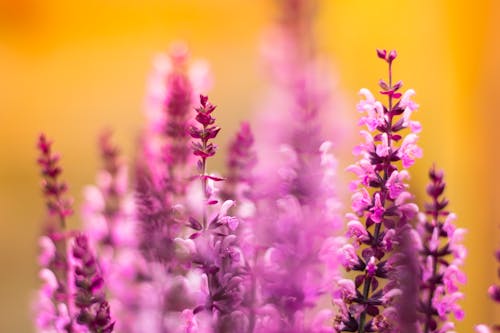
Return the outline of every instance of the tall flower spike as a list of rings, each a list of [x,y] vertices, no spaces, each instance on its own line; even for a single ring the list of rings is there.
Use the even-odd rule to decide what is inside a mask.
[[[41,168],[41,173],[43,178],[42,185],[44,196],[45,194],[47,208],[50,215],[54,215],[59,217],[60,226],[52,226],[57,229],[65,227],[65,219],[72,214],[72,201],[69,199],[64,197],[64,195],[67,190],[66,184],[58,179],[62,171],[58,165],[59,155],[53,153],[51,147],[52,143],[46,139],[45,134],[40,134],[38,142],[38,148],[40,152],[38,163]]]
[[[181,196],[185,194],[189,171],[188,167],[191,162],[191,153],[189,145],[189,135],[188,131],[192,116],[192,108],[200,91],[206,90],[209,84],[208,71],[201,62],[190,63],[188,48],[180,43],[173,46],[168,56],[161,56],[156,59],[154,72],[151,76],[148,92],[147,111],[150,119],[149,128],[143,139],[143,152],[145,160],[143,161],[149,170],[153,183],[169,193],[170,196]]]
[[[454,327],[454,323],[449,318],[452,313],[460,321],[465,314],[457,302],[463,298],[463,294],[459,290],[459,284],[466,283],[466,276],[461,270],[466,254],[465,248],[462,244],[462,239],[466,229],[457,228],[454,222],[457,216],[447,210],[448,200],[442,196],[445,190],[444,174],[433,166],[429,172],[430,183],[427,188],[427,193],[432,200],[425,207],[425,216],[422,212],[419,217],[419,232],[422,239],[423,246],[421,254],[421,265],[422,275],[421,280],[420,311],[422,312],[421,323],[422,333],[434,333],[441,332],[443,327]]]
[[[313,24],[318,2],[314,0],[277,0],[277,19],[267,32],[263,52],[266,68],[270,81],[269,95],[265,103],[258,129],[256,146],[259,156],[259,163],[256,167],[256,179],[252,194],[255,204],[255,218],[251,221],[255,236],[255,273],[259,294],[256,315],[255,332],[279,332],[296,333],[323,330],[330,319],[326,312],[316,311],[322,296],[330,293],[339,267],[338,261],[329,255],[339,242],[335,237],[340,231],[339,204],[336,194],[335,181],[336,161],[330,151],[332,145],[328,140],[335,131],[328,127],[333,124],[331,111],[338,111],[330,96],[328,68],[316,52]],[[323,270],[325,262],[329,269]]]
[[[111,318],[109,305],[105,298],[103,287],[104,281],[94,255],[90,250],[87,237],[82,234],[77,234],[73,240],[72,251],[72,257],[74,268],[74,281],[76,292],[74,299],[75,305],[78,310],[76,317],[77,323],[86,327],[90,333],[109,333],[113,331],[114,323]]]
[[[144,275],[143,270],[144,259],[138,249],[137,234],[137,224],[135,218],[135,209],[132,194],[128,187],[128,180],[127,169],[120,150],[112,141],[112,132],[104,131],[99,138],[98,143],[102,166],[97,175],[96,184],[85,188],[84,195],[85,199],[82,214],[83,226],[91,247],[96,249],[99,255],[99,266],[106,281],[104,288],[113,309],[114,316],[120,318],[115,327],[118,332],[131,333],[134,326],[140,315],[139,309],[140,291],[140,277]]]
[[[97,176],[97,186],[89,186],[85,188],[85,204],[83,210],[83,214],[85,225],[87,231],[91,242],[98,242],[101,247],[105,247],[116,248],[120,245],[129,245],[134,242],[134,232],[131,223],[131,199],[127,198],[128,182],[127,169],[124,163],[119,148],[112,143],[111,132],[106,131],[101,134],[98,142],[102,163],[102,167]]]
[[[215,119],[212,114],[216,107],[209,102],[207,96],[200,96],[200,105],[196,110],[197,114],[195,118],[199,125],[191,127],[190,132],[193,139],[193,154],[199,158],[198,165],[204,199],[201,219],[193,216],[189,218],[189,227],[195,231],[190,237],[194,241],[195,249],[193,256],[193,264],[200,268],[206,282],[205,290],[206,294],[205,303],[195,308],[192,312],[197,313],[203,310],[208,310],[214,314],[213,331],[222,333],[227,332],[246,332],[248,325],[247,311],[242,306],[245,284],[245,277],[244,260],[235,231],[238,226],[238,219],[227,215],[229,208],[235,203],[231,200],[224,201],[218,212],[210,213],[218,202],[214,196],[213,183],[223,179],[207,175],[207,159],[213,156],[216,151],[216,146],[210,141],[215,138],[220,130],[215,124]]]
[[[39,240],[41,251],[39,258],[41,269],[39,275],[43,282],[36,304],[37,317],[36,321],[37,327],[40,331],[55,330],[59,332],[73,332],[74,325],[71,313],[71,302],[72,296],[70,292],[69,279],[70,269],[67,256],[67,233],[65,229],[66,223],[66,218],[72,214],[71,200],[64,195],[67,190],[66,184],[58,179],[62,171],[58,164],[59,156],[53,153],[51,143],[42,133],[37,144],[40,154],[38,162],[41,168],[43,193],[45,197],[48,214],[42,235]]]
[[[249,197],[249,188],[253,182],[252,170],[257,161],[254,149],[254,137],[248,122],[242,123],[238,132],[230,143],[227,161],[226,163],[228,172],[223,188],[221,196],[225,199],[233,198],[244,199]]]
[[[347,168],[358,176],[351,186],[354,192],[352,198],[352,207],[354,214],[348,214],[349,222],[348,236],[352,236],[352,243],[341,248],[340,252],[345,270],[357,272],[354,280],[355,290],[347,289],[334,295],[334,304],[346,303],[350,306],[340,306],[340,312],[335,325],[337,331],[364,332],[393,330],[397,329],[399,318],[395,307],[398,296],[402,293],[397,273],[397,259],[392,255],[399,242],[396,235],[400,233],[417,213],[418,207],[409,201],[411,198],[406,181],[409,176],[405,169],[412,165],[415,159],[422,156],[422,151],[416,144],[417,135],[413,132],[405,136],[401,132],[408,127],[412,131],[409,118],[416,105],[408,100],[414,91],[409,90],[403,94],[399,91],[402,86],[401,82],[393,83],[392,66],[396,55],[395,51],[378,50],[377,55],[388,63],[389,81],[380,80],[381,94],[388,98],[388,105],[383,105],[366,89],[362,89],[360,93],[366,98],[358,104],[358,110],[364,114],[360,121],[360,125],[366,125],[368,131],[360,131],[366,142],[355,149],[354,153],[361,156],[361,160]]]

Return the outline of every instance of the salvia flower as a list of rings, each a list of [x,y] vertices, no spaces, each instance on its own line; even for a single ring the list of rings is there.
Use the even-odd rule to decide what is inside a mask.
[[[224,198],[237,198],[240,200],[248,200],[251,195],[250,187],[252,186],[254,181],[253,168],[257,162],[256,153],[254,150],[254,137],[248,122],[242,123],[238,132],[229,145],[229,150],[226,165],[228,170],[221,195]]]
[[[388,98],[387,105],[381,104],[368,89],[362,89],[360,93],[366,98],[358,104],[358,109],[363,115],[359,123],[368,129],[360,132],[366,141],[355,149],[354,153],[361,156],[361,160],[348,168],[358,177],[351,185],[353,214],[348,214],[349,222],[347,235],[353,239],[353,245],[346,244],[338,251],[345,269],[357,272],[354,281],[355,293],[346,294],[344,300],[348,305],[340,306],[335,326],[337,331],[355,331],[360,333],[374,331],[396,331],[399,321],[397,311],[395,307],[398,296],[402,293],[397,271],[398,262],[394,252],[394,246],[401,242],[394,236],[405,228],[418,211],[418,207],[410,201],[412,197],[407,190],[409,174],[405,169],[411,166],[417,157],[421,157],[422,151],[416,144],[417,137],[410,125],[410,113],[416,109],[416,105],[408,100],[413,91],[402,94],[400,90],[402,86],[401,82],[393,83],[392,74],[392,64],[397,55],[395,51],[378,50],[377,54],[389,65],[389,82],[381,80],[379,84],[381,89],[380,94]],[[336,293],[334,303],[338,305],[342,302],[343,293]],[[404,136],[402,131],[408,128],[412,132]]]
[[[111,318],[109,304],[105,299],[103,287],[104,281],[95,257],[90,249],[87,237],[83,234],[79,234],[74,237],[71,251],[74,268],[74,279],[75,289],[74,302],[77,309],[76,322],[81,325],[86,327],[90,333],[108,333],[113,332],[114,322]]]
[[[421,237],[423,246],[421,252],[421,272],[420,303],[419,310],[422,314],[420,324],[424,333],[437,332],[442,332],[444,327],[454,327],[450,317],[452,313],[457,320],[463,319],[464,314],[458,302],[464,296],[459,290],[459,285],[466,283],[466,276],[461,270],[465,257],[465,249],[461,241],[466,230],[456,227],[454,222],[456,218],[455,214],[447,210],[448,201],[443,195],[446,186],[443,173],[434,167],[429,171],[430,183],[427,188],[427,193],[432,201],[426,204],[425,213],[421,213],[419,217],[420,224],[418,229]]]
[[[88,236],[90,245],[97,250],[99,257],[98,262],[103,275],[107,276],[104,287],[115,315],[123,318],[116,324],[116,329],[121,332],[131,332],[138,315],[140,278],[144,273],[144,264],[142,255],[139,251],[137,239],[137,224],[135,218],[135,208],[132,194],[128,187],[128,179],[127,168],[118,147],[113,144],[110,131],[104,131],[99,139],[99,150],[102,163],[102,167],[97,176],[96,185],[86,187],[84,193],[85,200],[82,213],[84,230]]]
[[[65,219],[72,214],[72,201],[69,199],[64,197],[64,193],[68,190],[66,184],[58,179],[62,171],[58,165],[59,155],[53,153],[51,147],[52,143],[46,139],[45,135],[41,134],[38,141],[38,148],[40,152],[38,163],[40,166],[43,179],[42,184],[43,192],[45,196],[48,211],[51,215],[55,215],[59,217],[59,222],[63,228],[65,225]]]
[[[183,195],[186,189],[186,181],[189,177],[188,168],[191,162],[191,153],[189,145],[189,135],[188,131],[192,116],[192,108],[199,93],[209,88],[210,84],[210,76],[205,64],[199,61],[192,64],[189,60],[189,53],[187,47],[181,44],[173,46],[168,56],[163,55],[158,57],[155,62],[155,68],[150,78],[146,111],[150,119],[149,128],[143,139],[143,152],[145,165],[151,174],[152,180],[156,186],[162,187],[171,195]]]
[[[216,107],[209,102],[208,97],[201,95],[200,100],[200,106],[195,109],[197,113],[195,119],[199,126],[193,125],[190,129],[190,133],[193,140],[192,144],[193,154],[199,158],[198,163],[199,176],[204,197],[202,215],[200,219],[194,216],[189,218],[189,226],[194,232],[190,237],[194,242],[196,247],[193,256],[193,262],[201,271],[206,281],[206,295],[204,303],[195,308],[192,312],[197,313],[203,310],[211,311],[214,315],[214,321],[213,326],[214,332],[245,332],[248,327],[248,311],[241,306],[244,298],[246,274],[243,255],[235,231],[239,224],[236,218],[226,214],[234,203],[231,199],[223,203],[218,211],[211,212],[219,202],[214,195],[214,182],[223,180],[218,177],[207,175],[207,160],[215,154],[216,146],[211,140],[215,138],[221,129],[215,125],[215,119],[212,114]]]
[[[44,134],[40,134],[37,147],[40,153],[38,163],[41,168],[43,193],[45,197],[48,214],[42,235],[39,240],[41,251],[39,258],[41,269],[39,275],[43,283],[36,302],[37,329],[41,332],[53,331],[58,332],[71,332],[75,329],[71,312],[72,304],[71,286],[69,285],[70,277],[70,266],[68,262],[67,250],[66,246],[68,234],[65,229],[67,217],[72,214],[72,200],[66,197],[67,185],[59,179],[62,169],[58,166],[59,156],[52,151],[52,143],[48,141]]]

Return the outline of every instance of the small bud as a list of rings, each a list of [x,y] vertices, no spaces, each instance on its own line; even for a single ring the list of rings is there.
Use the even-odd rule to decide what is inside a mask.
[[[376,50],[377,52],[377,56],[381,59],[386,60],[387,51],[385,50],[378,49]]]
[[[391,62],[397,57],[397,53],[396,50],[391,50],[388,57],[388,61]]]
[[[390,89],[389,85],[383,80],[381,79],[379,82],[379,86],[384,90],[386,91]]]
[[[400,89],[402,87],[403,83],[402,81],[398,81],[393,87],[393,90],[396,91]]]

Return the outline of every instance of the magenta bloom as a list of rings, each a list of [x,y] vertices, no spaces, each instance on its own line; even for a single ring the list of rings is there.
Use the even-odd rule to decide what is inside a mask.
[[[416,122],[410,120],[410,114],[417,106],[408,99],[413,93],[412,89],[402,95],[399,91],[402,86],[402,82],[392,83],[392,65],[396,55],[395,51],[378,50],[378,55],[389,65],[389,80],[380,82],[381,94],[388,97],[388,105],[383,105],[366,89],[362,89],[361,94],[366,98],[358,104],[358,110],[363,113],[359,124],[366,126],[368,131],[361,131],[365,142],[356,148],[354,153],[361,156],[361,160],[348,168],[358,176],[351,186],[354,192],[352,198],[352,207],[354,214],[349,214],[348,234],[354,243],[345,245],[338,251],[345,269],[357,272],[354,282],[355,291],[334,293],[334,302],[339,310],[335,326],[338,332],[347,332],[396,331],[400,321],[396,300],[405,290],[401,286],[403,270],[399,269],[402,255],[411,251],[402,251],[395,257],[394,246],[403,244],[402,231],[409,228],[408,224],[418,211],[418,207],[409,201],[411,198],[406,181],[409,177],[408,172],[400,167],[407,168],[413,164],[416,158],[421,157],[422,151],[416,144],[417,135],[414,130]],[[402,131],[408,128],[412,132],[405,136]]]
[[[84,192],[85,198],[82,215],[83,221],[83,226],[91,246],[97,250],[99,267],[106,281],[104,287],[110,303],[113,308],[114,317],[120,319],[115,326],[116,330],[122,332],[133,332],[140,315],[141,276],[145,276],[144,259],[138,248],[137,235],[137,222],[135,218],[135,207],[132,193],[128,187],[128,171],[120,151],[112,142],[110,132],[106,131],[99,137],[99,148],[102,166],[97,175],[96,185],[86,187]]]
[[[88,332],[95,333],[109,333],[113,331],[114,323],[111,318],[109,305],[105,298],[103,287],[104,281],[94,255],[90,250],[87,237],[83,234],[79,234],[73,239],[72,254],[74,269],[74,281],[76,292],[74,296],[74,302],[78,312],[76,314],[76,322],[88,328]]]
[[[465,230],[455,226],[454,222],[456,215],[446,210],[449,201],[443,197],[445,185],[443,172],[436,170],[434,166],[429,172],[430,182],[427,188],[427,192],[432,201],[426,204],[425,214],[420,214],[419,232],[422,239],[421,262],[421,275],[420,306],[419,311],[423,313],[420,321],[423,333],[442,332],[443,327],[453,327],[453,322],[448,318],[452,313],[458,321],[465,315],[457,301],[463,299],[463,295],[459,290],[459,284],[463,284],[467,281],[465,275],[461,270],[466,254],[462,241]]]
[[[70,266],[68,262],[66,245],[68,237],[66,229],[66,218],[72,214],[72,200],[64,196],[67,189],[66,183],[60,181],[59,177],[62,171],[58,164],[59,156],[52,152],[51,141],[50,143],[42,133],[39,138],[37,146],[40,153],[38,161],[41,168],[43,193],[45,197],[48,214],[43,229],[43,234],[40,238],[39,243],[41,250],[39,261],[41,268],[39,275],[43,282],[36,304],[36,326],[41,331],[72,332],[76,329],[71,312],[72,308],[72,302],[71,287],[69,282],[70,274]]]
[[[248,278],[242,251],[239,245],[239,239],[235,232],[239,224],[238,219],[226,214],[234,203],[231,199],[226,201],[220,206],[219,212],[213,210],[219,203],[214,194],[215,186],[214,182],[223,180],[207,174],[207,160],[215,154],[216,146],[211,140],[215,138],[221,129],[215,125],[215,119],[212,114],[216,107],[209,102],[208,97],[201,95],[200,100],[200,105],[196,110],[197,114],[195,118],[198,124],[191,127],[190,134],[193,139],[192,146],[193,154],[199,158],[198,165],[199,175],[203,197],[201,204],[203,206],[201,218],[194,216],[189,217],[189,226],[194,232],[189,238],[193,240],[195,247],[191,262],[199,268],[206,283],[203,288],[206,295],[203,304],[198,305],[193,311],[194,314],[207,310],[213,313],[213,332],[246,332],[251,324],[249,318],[249,310],[243,303],[245,297]]]

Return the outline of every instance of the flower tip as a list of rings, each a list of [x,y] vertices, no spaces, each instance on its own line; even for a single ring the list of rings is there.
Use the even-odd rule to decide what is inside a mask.
[[[376,49],[377,55],[379,58],[384,60],[386,59],[387,51],[383,49]]]
[[[200,94],[200,102],[203,107],[205,107],[208,101],[208,96]]]
[[[388,62],[392,62],[397,56],[397,54],[396,50],[391,50],[388,56]]]

